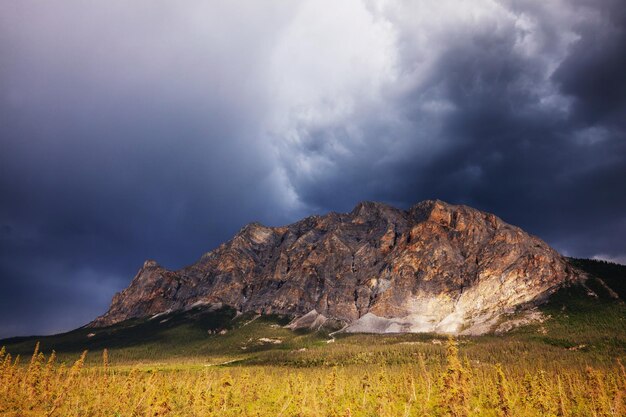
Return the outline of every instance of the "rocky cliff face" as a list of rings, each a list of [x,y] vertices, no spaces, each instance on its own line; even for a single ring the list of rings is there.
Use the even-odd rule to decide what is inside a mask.
[[[285,227],[267,227],[255,223],[247,225],[231,240],[203,256],[197,263],[177,271],[166,270],[153,261],[147,261],[126,289],[114,297],[109,311],[94,321],[91,326],[105,326],[130,318],[143,317],[202,304],[224,303],[243,311],[288,314],[302,318],[303,323],[323,323],[327,318],[347,323],[347,331],[382,332],[428,332],[478,334],[492,330],[504,314],[529,307],[542,301],[559,288],[581,278],[559,254],[542,241],[492,215],[464,206],[450,205],[440,201],[424,201],[405,211],[379,203],[365,202],[359,204],[348,214],[331,213],[324,216],[313,216]]]

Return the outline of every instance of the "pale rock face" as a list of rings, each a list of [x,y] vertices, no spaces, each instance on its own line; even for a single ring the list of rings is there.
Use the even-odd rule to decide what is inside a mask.
[[[315,310],[313,310],[303,316],[298,317],[293,320],[285,327],[294,330],[306,329],[307,330],[317,330],[321,328],[328,320],[326,317],[320,314]]]
[[[350,332],[430,332],[456,334],[481,334],[494,330],[504,315],[539,304],[561,287],[582,279],[581,274],[545,243],[492,215],[464,206],[457,206],[438,201],[424,201],[405,211],[378,203],[362,202],[350,213],[310,217],[284,227],[267,227],[254,223],[245,227],[230,241],[203,256],[197,263],[177,271],[169,271],[148,260],[127,289],[116,295],[108,312],[94,321],[91,326],[104,326],[135,317],[147,317],[166,310],[184,309],[194,305],[223,303],[242,311],[287,314],[300,319],[293,321],[293,328],[317,328],[329,319],[346,323]]]

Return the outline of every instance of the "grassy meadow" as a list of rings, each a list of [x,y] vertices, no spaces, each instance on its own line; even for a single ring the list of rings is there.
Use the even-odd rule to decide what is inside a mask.
[[[276,316],[239,315],[227,308],[209,312],[198,309],[161,316],[148,320],[133,320],[103,329],[82,328],[62,335],[31,338],[16,338],[0,341],[5,346],[0,353],[0,416],[591,416],[626,416],[626,308],[622,301],[591,297],[580,289],[566,289],[540,308],[547,320],[513,330],[508,334],[451,338],[429,334],[377,335],[331,333],[333,329],[311,332],[294,332],[283,327],[289,318]]]

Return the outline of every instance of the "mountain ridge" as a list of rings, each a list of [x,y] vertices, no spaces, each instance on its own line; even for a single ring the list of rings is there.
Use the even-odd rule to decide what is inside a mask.
[[[201,257],[198,262],[176,271],[169,271],[151,260],[146,261],[127,289],[115,295],[110,310],[89,324],[93,327],[110,325],[130,318],[145,317],[167,311],[179,310],[203,304],[223,303],[243,312],[288,314],[297,317],[308,316],[306,322],[323,323],[327,318],[345,323],[348,331],[381,332],[423,332],[481,334],[494,330],[503,317],[521,310],[525,311],[544,300],[560,288],[585,279],[584,275],[544,242],[492,214],[461,205],[452,205],[439,200],[425,200],[404,211],[383,203],[365,201],[357,204],[351,212],[310,216],[286,226],[270,227],[255,222],[246,225],[231,239]]]

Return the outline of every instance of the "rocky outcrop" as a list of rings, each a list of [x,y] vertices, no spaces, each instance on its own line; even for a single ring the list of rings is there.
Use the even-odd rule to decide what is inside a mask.
[[[203,256],[197,263],[177,271],[166,270],[153,261],[147,261],[126,289],[114,297],[109,311],[94,321],[91,326],[105,326],[131,318],[151,316],[163,311],[183,309],[198,303],[222,303],[243,311],[286,314],[305,317],[301,324],[329,319],[346,323],[348,331],[373,332],[427,332],[479,334],[492,330],[504,314],[540,303],[559,288],[582,277],[559,254],[542,241],[488,213],[436,200],[422,202],[405,211],[380,203],[362,202],[348,214],[332,213],[322,216],[313,216],[285,227],[267,227],[257,223],[248,224],[231,240]]]

